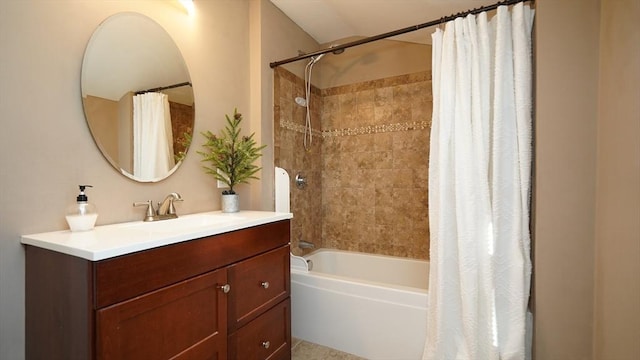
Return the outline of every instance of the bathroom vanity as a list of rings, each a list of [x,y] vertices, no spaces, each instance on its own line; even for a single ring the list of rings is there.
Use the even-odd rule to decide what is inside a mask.
[[[241,212],[233,216],[217,213],[206,213],[212,216],[199,218],[186,216],[172,225],[169,220],[154,225],[140,222],[102,226],[85,233],[56,232],[22,236],[26,251],[26,359],[289,359],[291,352],[289,247],[291,213]]]

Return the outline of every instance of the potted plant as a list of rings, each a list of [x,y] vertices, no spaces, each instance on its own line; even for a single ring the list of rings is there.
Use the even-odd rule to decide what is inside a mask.
[[[254,165],[255,160],[262,156],[261,150],[267,145],[258,146],[253,138],[254,132],[249,136],[240,136],[242,116],[235,108],[233,118],[225,115],[227,124],[219,136],[208,131],[200,133],[207,139],[203,146],[207,151],[198,151],[203,157],[202,162],[208,162],[210,166],[203,166],[206,173],[211,174],[216,180],[225,184],[229,189],[222,191],[222,212],[237,212],[239,208],[239,200],[234,188],[237,184],[248,183],[250,179],[259,179],[255,174],[262,168]]]

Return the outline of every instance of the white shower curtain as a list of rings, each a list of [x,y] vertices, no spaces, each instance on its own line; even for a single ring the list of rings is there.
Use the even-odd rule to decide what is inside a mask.
[[[133,96],[133,154],[134,176],[138,179],[144,181],[153,181],[162,179],[174,167],[175,163],[173,148],[173,139],[168,96],[162,93],[151,92]]]
[[[525,324],[531,272],[529,222],[532,139],[532,75],[531,34],[534,11],[520,2],[510,10],[507,6],[501,6],[492,20],[488,22],[486,13],[459,18],[446,24],[444,31],[437,29],[433,36],[433,106],[429,174],[429,217],[431,234],[428,326],[423,359],[443,360],[462,359],[525,359]]]

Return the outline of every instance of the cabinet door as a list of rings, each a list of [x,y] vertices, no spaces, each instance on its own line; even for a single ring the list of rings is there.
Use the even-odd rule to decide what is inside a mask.
[[[289,296],[290,292],[290,265],[289,245],[285,246],[235,264],[228,268],[228,278],[231,288],[229,295],[229,332],[233,332]]]
[[[143,295],[99,310],[96,316],[96,325],[97,359],[226,359],[227,347],[226,313],[227,296],[220,287],[226,284],[226,269],[221,269]]]

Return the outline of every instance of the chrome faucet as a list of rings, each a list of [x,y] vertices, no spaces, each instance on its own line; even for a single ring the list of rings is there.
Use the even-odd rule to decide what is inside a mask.
[[[298,245],[299,248],[302,249],[313,249],[315,248],[315,244],[314,243],[303,240],[299,240]]]
[[[174,192],[168,195],[161,203],[158,203],[158,209],[156,210],[151,200],[144,202],[134,202],[132,206],[147,206],[147,210],[143,221],[156,221],[160,220],[173,219],[178,217],[174,205],[174,201],[183,201],[182,197],[178,193]]]

